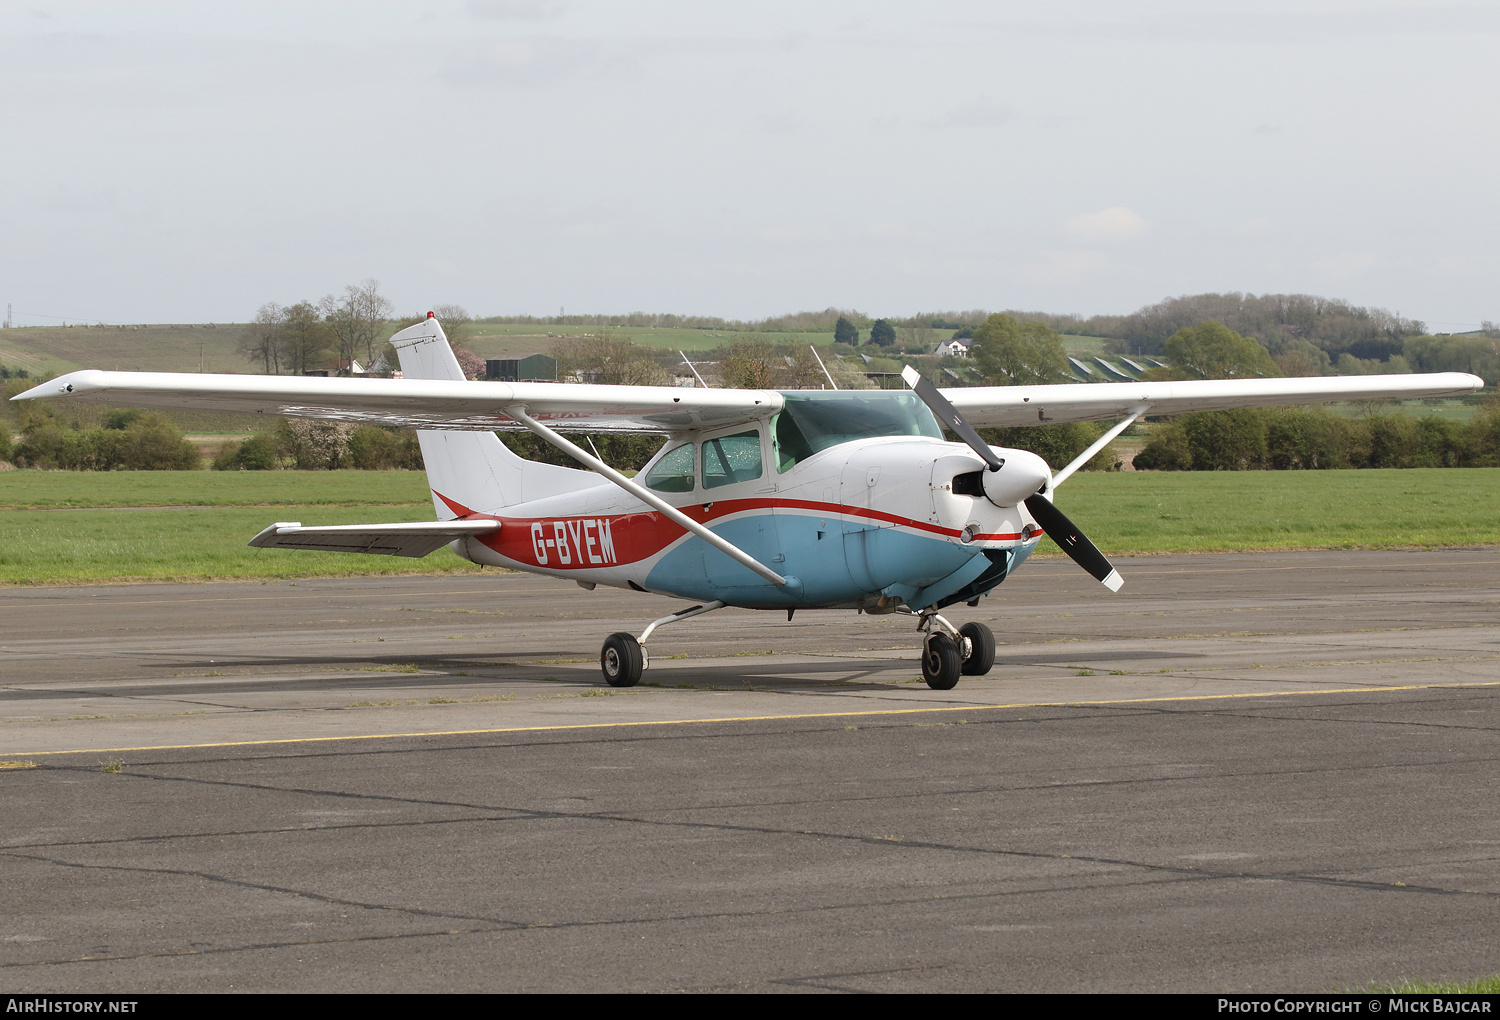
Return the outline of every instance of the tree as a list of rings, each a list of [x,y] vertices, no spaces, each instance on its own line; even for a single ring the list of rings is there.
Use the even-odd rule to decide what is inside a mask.
[[[282,347],[286,317],[285,309],[272,302],[262,305],[242,335],[239,350],[252,362],[261,361],[266,374],[280,374]]]
[[[1329,374],[1331,367],[1330,357],[1325,351],[1308,341],[1298,338],[1287,342],[1272,358],[1283,375],[1290,377],[1301,377],[1320,376]]]
[[[281,349],[283,362],[293,374],[301,374],[311,369],[325,365],[328,354],[334,343],[334,338],[318,307],[305,300],[283,310],[282,338]]]
[[[868,342],[873,345],[882,346],[893,346],[897,339],[894,327],[886,319],[877,319],[871,327]]]
[[[665,370],[653,360],[650,351],[617,334],[602,330],[594,334],[565,340],[556,347],[560,379],[577,372],[581,381],[617,385],[669,385],[669,379]]]
[[[394,309],[390,301],[380,294],[378,281],[367,279],[357,286],[349,284],[340,298],[332,295],[324,297],[319,306],[337,347],[339,362],[351,364],[358,356],[364,356],[367,365],[375,360],[375,346],[383,336]]]
[[[454,356],[458,363],[461,371],[466,378],[476,379],[483,375],[486,369],[485,360],[469,349],[456,346],[453,350]]]
[[[464,307],[454,304],[441,304],[433,307],[432,311],[437,317],[451,345],[457,347],[459,343],[470,331],[473,319]]]
[[[1425,332],[1423,324],[1377,308],[1358,307],[1341,300],[1298,294],[1257,294],[1231,293],[1173,297],[1114,321],[1092,320],[1077,331],[1112,337],[1111,349],[1116,353],[1160,354],[1164,340],[1179,329],[1215,320],[1242,334],[1259,339],[1274,354],[1278,354],[1285,339],[1305,339],[1333,356],[1357,344],[1356,356],[1385,358],[1406,337]]]
[[[852,346],[859,344],[859,331],[845,316],[839,316],[834,328],[834,336],[835,342],[848,344]]]
[[[357,428],[356,424],[329,420],[296,418],[298,419],[282,419],[278,426],[277,439],[283,450],[294,460],[296,468],[303,470],[337,469],[343,466],[352,436]]]
[[[83,428],[77,420],[67,427],[54,416],[35,416],[25,427],[22,440],[14,449],[15,464],[22,467],[73,470],[192,470],[201,466],[201,454],[162,413],[131,409],[109,413],[103,428]]]
[[[1027,385],[1068,382],[1068,366],[1067,357],[1057,334],[1044,323],[1032,321],[1021,322],[1008,315],[994,314],[974,331],[970,355],[987,382],[1002,385]]]
[[[978,429],[981,438],[991,445],[1026,450],[1041,456],[1055,472],[1067,465],[1102,435],[1106,427],[1096,422],[1075,422],[1047,425]],[[1086,471],[1105,471],[1114,469],[1119,460],[1112,444],[1108,444],[1081,468]]]
[[[1206,321],[1195,326],[1182,328],[1167,339],[1164,346],[1166,358],[1170,363],[1169,369],[1154,369],[1150,374],[1152,378],[1184,379],[1221,379],[1267,377],[1279,377],[1281,373],[1267,351],[1257,341],[1237,334],[1218,321]]]
[[[243,442],[226,442],[220,448],[213,461],[213,469],[221,471],[232,470],[272,470],[280,467],[280,454],[276,437],[268,434],[258,434]]]
[[[1460,371],[1482,376],[1487,385],[1494,386],[1500,379],[1500,344],[1486,334],[1476,335],[1456,335],[1419,336],[1408,339],[1403,348],[1404,355],[1413,369],[1422,372]]]
[[[355,430],[350,439],[347,461],[353,468],[377,470],[396,469],[421,470],[423,465],[418,438],[415,431],[367,425]]]
[[[732,388],[763,389],[775,389],[787,373],[787,366],[783,355],[779,354],[775,346],[765,339],[751,335],[741,334],[731,342],[725,356],[723,370],[723,385]]]

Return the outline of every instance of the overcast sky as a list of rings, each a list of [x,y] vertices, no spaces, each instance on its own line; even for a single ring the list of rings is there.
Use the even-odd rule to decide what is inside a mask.
[[[1500,175],[1500,4],[1324,2],[786,2],[723,3],[566,0],[376,3],[5,3],[0,10],[0,302],[13,302],[17,325],[60,321],[245,321],[262,302],[309,300],[372,276],[403,312],[457,302],[475,314],[658,311],[749,317],[837,305],[878,315],[976,307],[1122,313],[1170,295],[1208,291],[1307,292],[1390,308],[1445,332],[1500,318],[1496,182]]]

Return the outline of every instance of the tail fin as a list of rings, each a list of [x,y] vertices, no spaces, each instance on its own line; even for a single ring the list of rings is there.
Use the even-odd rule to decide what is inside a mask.
[[[493,433],[445,430],[418,430],[418,436],[438,520],[450,520],[468,512],[493,512],[510,505],[606,483],[593,473],[528,461],[511,452]],[[430,313],[425,320],[396,333],[389,342],[396,348],[404,378],[463,381],[464,375],[437,319]]]

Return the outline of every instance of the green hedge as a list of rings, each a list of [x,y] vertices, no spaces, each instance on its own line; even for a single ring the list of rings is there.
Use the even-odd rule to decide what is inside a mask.
[[[1470,467],[1500,466],[1500,403],[1480,410],[1467,425],[1434,416],[1416,418],[1403,414],[1374,414],[1364,418],[1344,418],[1320,408],[1247,409],[1191,414],[1154,427],[1150,440],[1133,461],[1140,470],[1265,470],[1367,468]]]
[[[15,444],[11,457],[18,467],[81,470],[187,470],[201,468],[201,454],[162,414],[132,409],[110,412],[102,428],[69,427],[54,417],[35,417],[27,424],[20,442]]]

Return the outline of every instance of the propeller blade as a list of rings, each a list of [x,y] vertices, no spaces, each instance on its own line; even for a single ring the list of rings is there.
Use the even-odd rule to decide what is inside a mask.
[[[912,366],[906,366],[902,373],[902,378],[943,424],[951,429],[985,461],[990,471],[998,471],[1005,464],[982,439],[957,410],[932,383],[924,378]]]
[[[1072,559],[1113,592],[1117,592],[1123,586],[1123,578],[1090,540],[1059,510],[1039,493],[1024,498],[1024,503],[1031,515],[1064,551]],[[1005,464],[935,386],[912,367],[907,365],[902,372],[903,379],[939,420],[949,427],[983,459],[991,472],[998,472]]]
[[[1113,592],[1117,592],[1123,584],[1123,578],[1091,541],[1059,510],[1042,495],[1033,495],[1023,501],[1027,509],[1044,530],[1069,557]]]

